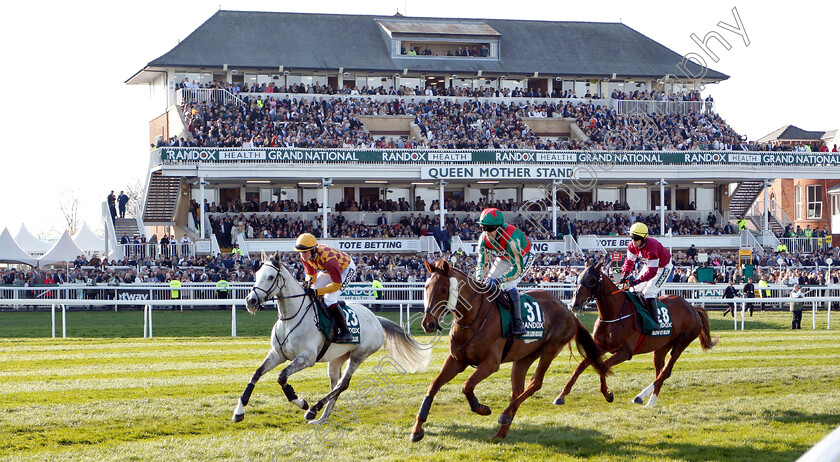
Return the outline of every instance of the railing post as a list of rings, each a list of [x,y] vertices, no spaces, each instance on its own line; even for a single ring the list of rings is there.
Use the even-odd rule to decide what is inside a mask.
[[[231,336],[233,337],[237,337],[237,333],[236,312],[236,305],[232,303],[231,314],[232,318],[231,323]]]
[[[52,322],[52,338],[54,338],[56,337],[55,330],[55,304],[52,304],[51,306]]]
[[[62,338],[66,338],[66,305],[61,305],[62,307]]]

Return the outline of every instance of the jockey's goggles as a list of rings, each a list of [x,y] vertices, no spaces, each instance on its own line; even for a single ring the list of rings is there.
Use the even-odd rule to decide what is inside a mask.
[[[482,229],[486,232],[492,232],[497,230],[500,226],[498,225],[481,225]]]

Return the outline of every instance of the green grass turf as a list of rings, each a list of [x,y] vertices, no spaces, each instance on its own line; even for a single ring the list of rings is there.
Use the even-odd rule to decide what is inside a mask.
[[[618,366],[608,380],[617,400],[608,405],[598,391],[597,375],[587,370],[563,406],[551,405],[577,364],[566,349],[554,361],[542,389],[521,406],[506,441],[492,442],[498,416],[508,403],[510,364],[477,386],[477,396],[494,411],[488,418],[471,413],[460,389],[471,368],[443,388],[431,408],[424,441],[412,444],[407,438],[430,381],[436,376],[449,347],[443,342],[434,347],[430,369],[422,373],[377,375],[373,368],[386,354],[379,351],[362,365],[335,408],[332,426],[313,427],[305,422],[302,411],[286,401],[276,382],[277,368],[258,382],[243,423],[229,422],[236,400],[269,347],[268,333],[277,315],[271,311],[252,316],[238,312],[239,338],[230,338],[230,311],[155,311],[155,339],[142,339],[142,312],[68,312],[68,339],[32,338],[49,336],[50,313],[0,312],[0,460],[294,460],[416,460],[475,461],[479,460],[692,461],[793,461],[840,423],[840,327],[825,331],[825,312],[818,313],[818,330],[811,330],[810,312],[805,312],[802,331],[789,330],[790,312],[755,313],[744,331],[733,331],[731,318],[711,312],[713,334],[721,335],[721,343],[709,352],[702,352],[697,341],[684,352],[653,410],[629,403],[653,378],[652,355],[643,355]],[[329,390],[325,364],[319,364],[290,378],[299,395],[314,403]],[[589,312],[582,319],[590,327],[595,317]],[[356,385],[367,384],[367,395]]]

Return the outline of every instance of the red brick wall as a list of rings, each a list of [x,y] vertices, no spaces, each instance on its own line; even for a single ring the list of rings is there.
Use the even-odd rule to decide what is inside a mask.
[[[831,214],[830,203],[827,193],[827,190],[839,184],[840,180],[804,179],[777,179],[770,190],[776,201],[794,223],[804,229],[809,225],[815,230],[820,229],[824,226],[830,229]],[[807,185],[822,185],[822,219],[807,219]],[[802,201],[801,220],[796,220],[796,195],[795,197],[796,186],[800,186],[802,193]]]

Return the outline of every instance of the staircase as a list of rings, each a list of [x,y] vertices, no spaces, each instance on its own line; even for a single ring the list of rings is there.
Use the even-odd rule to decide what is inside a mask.
[[[115,232],[118,242],[123,236],[127,236],[131,239],[135,236],[139,236],[140,232],[137,225],[137,220],[134,218],[115,218],[114,223]]]
[[[748,212],[758,196],[764,190],[764,182],[760,180],[758,181],[745,181],[740,183],[730,197],[729,207],[730,219],[736,219],[739,217],[746,217]]]
[[[146,197],[146,202],[143,213],[143,220],[146,225],[170,225],[174,224],[175,220],[174,214],[181,187],[181,177],[165,177],[158,171],[152,173],[148,190]]]

